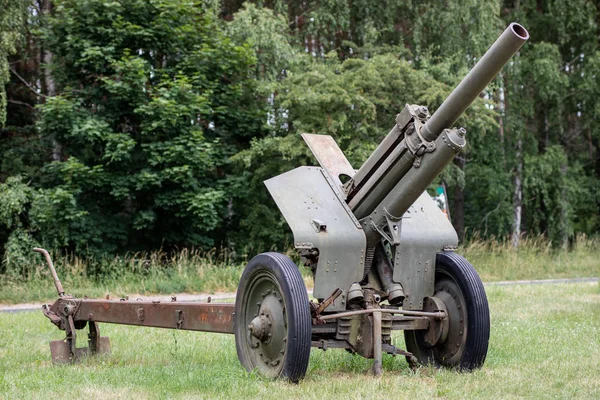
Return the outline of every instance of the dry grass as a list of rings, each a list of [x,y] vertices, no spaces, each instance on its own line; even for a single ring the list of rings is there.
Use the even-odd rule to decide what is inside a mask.
[[[160,251],[149,253],[138,253],[98,260],[67,256],[56,257],[55,264],[64,286],[69,293],[77,296],[102,297],[106,294],[118,297],[139,293],[143,295],[160,294],[232,292],[236,290],[245,262],[236,261],[226,253],[216,256],[214,251],[208,252],[184,249],[170,255]],[[465,256],[475,267],[484,281],[557,278],[600,277],[600,238],[577,236],[569,250],[556,250],[544,237],[524,238],[518,250],[514,250],[508,241],[495,239],[485,240],[475,238],[460,247],[458,252]],[[27,278],[0,275],[0,303],[46,302],[57,296],[48,270],[40,256],[35,256],[27,268]],[[301,268],[307,287],[313,287],[312,275],[307,269]],[[288,255],[295,256],[291,250]]]
[[[509,240],[488,239],[484,240],[476,237],[460,247],[459,252],[472,263],[484,281],[563,278],[590,277],[600,277],[600,237],[590,238],[584,235],[578,235],[573,241],[569,250],[557,250],[545,237],[541,236],[521,239],[518,250],[514,249]]]

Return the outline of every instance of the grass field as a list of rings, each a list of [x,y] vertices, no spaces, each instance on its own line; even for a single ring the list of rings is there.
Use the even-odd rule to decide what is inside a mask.
[[[60,397],[102,399],[227,398],[261,399],[332,398],[356,399],[379,398],[600,398],[600,287],[598,283],[582,284],[487,286],[491,310],[492,330],[489,353],[483,369],[468,374],[447,370],[421,369],[413,374],[403,358],[384,357],[384,377],[375,378],[365,373],[373,362],[338,350],[322,351],[313,349],[307,378],[297,385],[279,381],[267,381],[244,371],[238,362],[232,335],[225,335],[109,325],[101,325],[102,333],[110,337],[112,344],[112,355],[86,359],[78,365],[56,366],[51,364],[48,342],[64,337],[41,313],[0,314],[0,399],[39,399]],[[396,345],[402,345],[402,336],[399,332],[394,339]]]
[[[74,257],[59,257],[54,261],[66,291],[76,296],[103,297],[106,293],[116,297],[139,294],[145,295],[156,294],[232,292],[236,290],[245,262],[233,263],[226,257],[217,258],[211,253],[183,250],[171,256],[158,252],[147,254],[138,254],[101,260],[84,260]],[[581,236],[574,240],[569,250],[556,250],[542,237],[524,239],[516,252],[507,241],[474,239],[459,248],[458,252],[467,258],[486,282],[508,280],[585,277],[600,277],[600,238],[589,238]],[[40,256],[36,255],[30,265],[22,267],[28,277],[22,278],[0,274],[0,303],[10,304],[28,302],[46,302],[54,299],[56,294],[50,275]],[[308,287],[312,287],[312,279],[308,270],[302,269]]]

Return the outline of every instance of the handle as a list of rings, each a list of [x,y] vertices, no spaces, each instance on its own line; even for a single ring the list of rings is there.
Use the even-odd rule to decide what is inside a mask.
[[[42,248],[34,248],[33,251],[43,254],[45,258],[52,275],[56,289],[57,289],[59,297],[61,297],[62,298],[65,294],[64,290],[60,281],[57,274],[49,253],[48,251]]]

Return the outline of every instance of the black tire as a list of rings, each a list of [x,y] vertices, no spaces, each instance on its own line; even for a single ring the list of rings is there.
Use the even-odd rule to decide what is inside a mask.
[[[241,277],[236,297],[235,312],[235,337],[237,353],[241,364],[249,371],[255,370],[262,375],[269,378],[285,378],[296,383],[305,376],[309,361],[311,346],[311,319],[309,301],[305,285],[297,266],[287,257],[278,253],[269,252],[257,255],[248,263]],[[256,320],[260,320],[262,337],[257,338],[251,327]]]
[[[487,354],[490,332],[490,322],[488,302],[483,285],[479,276],[470,263],[464,257],[452,252],[442,252],[437,254],[436,261],[435,290],[434,296],[443,301],[448,311],[449,325],[447,337],[432,347],[427,345],[424,340],[425,331],[405,331],[405,339],[407,350],[413,354],[422,365],[444,366],[467,371],[473,370],[483,366]]]

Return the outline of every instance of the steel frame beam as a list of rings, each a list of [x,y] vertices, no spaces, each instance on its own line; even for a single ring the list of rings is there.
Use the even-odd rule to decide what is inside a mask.
[[[234,303],[204,303],[182,302],[135,301],[119,300],[97,300],[85,299],[77,300],[59,299],[50,307],[51,311],[62,310],[68,305],[74,306],[73,318],[74,322],[85,321],[163,328],[234,334],[234,313],[235,307]]]

